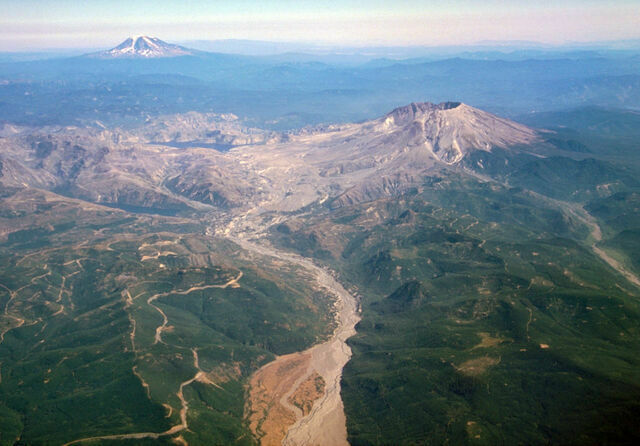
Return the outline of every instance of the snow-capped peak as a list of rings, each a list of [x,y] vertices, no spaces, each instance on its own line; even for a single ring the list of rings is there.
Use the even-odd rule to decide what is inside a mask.
[[[138,36],[129,37],[119,45],[109,50],[93,54],[90,56],[101,58],[150,58],[171,57],[189,55],[195,53],[191,50],[177,45],[167,43],[157,38],[142,35]]]

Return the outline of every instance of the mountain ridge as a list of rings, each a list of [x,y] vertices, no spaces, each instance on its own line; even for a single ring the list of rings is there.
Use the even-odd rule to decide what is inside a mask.
[[[383,118],[378,119],[379,124],[376,128],[382,131],[388,131],[396,138],[399,131],[409,137],[407,145],[425,145],[439,161],[449,164],[455,164],[459,162],[473,150],[491,151],[494,147],[507,148],[513,146],[528,145],[540,140],[539,132],[526,126],[460,102],[444,102],[437,104],[426,102],[422,103],[414,103],[394,109]]]
[[[98,52],[85,55],[85,57],[104,59],[130,59],[143,58],[141,59],[155,58],[176,57],[181,56],[194,55],[197,51],[185,47],[165,42],[155,37],[142,35],[129,37],[117,46],[105,51]]]
[[[517,154],[523,146],[544,143],[538,131],[458,102],[428,103],[410,103],[376,119],[362,123],[333,126],[310,133],[280,134],[245,128],[229,115],[202,115],[195,113],[170,116],[148,123],[142,129],[86,130],[60,129],[54,138],[34,135],[8,134],[4,145],[8,149],[0,158],[4,165],[0,181],[6,185],[28,184],[53,190],[64,189],[68,195],[96,203],[171,209],[176,210],[205,206],[223,209],[244,208],[248,202],[259,201],[267,209],[294,211],[326,197],[334,207],[400,193],[421,183],[423,178],[457,166],[473,152],[490,153],[495,147]],[[225,154],[206,148],[212,144],[228,145],[231,150]]]

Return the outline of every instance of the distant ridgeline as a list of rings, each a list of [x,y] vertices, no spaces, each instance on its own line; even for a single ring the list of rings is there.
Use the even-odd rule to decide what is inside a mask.
[[[351,122],[374,118],[401,104],[426,99],[437,101],[454,99],[511,117],[594,105],[610,108],[640,108],[640,59],[635,53],[599,52],[499,52],[480,54],[464,53],[459,56],[435,56],[400,60],[343,55],[288,54],[265,56],[252,56],[205,52],[165,42],[154,37],[130,37],[114,48],[77,57],[17,62],[0,62],[0,120],[29,125],[59,124],[66,125],[88,124],[97,120],[105,124],[127,124],[144,121],[149,115],[182,113],[188,111],[211,112],[231,112],[248,119],[255,125],[277,129],[290,129],[330,122]]]
[[[640,441],[640,162],[638,113],[620,107],[638,106],[638,58],[593,57],[540,60],[442,60],[378,61],[352,66],[198,52],[143,36],[107,51],[70,59],[0,64],[0,402],[0,444],[265,444],[284,437],[294,422],[321,425],[313,404],[340,385],[350,445],[402,444],[634,444]],[[341,323],[337,292],[322,285],[321,277],[338,280],[358,301],[361,319],[348,343],[353,355],[338,379],[324,380],[322,366],[310,371],[305,354],[288,356],[331,338]],[[254,373],[277,357],[287,366],[263,375]],[[424,97],[462,102],[410,102]],[[486,104],[496,114],[468,104]]]

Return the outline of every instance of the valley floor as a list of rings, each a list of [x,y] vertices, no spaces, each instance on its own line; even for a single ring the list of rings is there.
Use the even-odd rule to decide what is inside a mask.
[[[359,319],[356,299],[325,270],[315,265],[311,260],[275,249],[266,245],[260,245],[235,236],[232,240],[246,250],[273,257],[299,265],[313,274],[319,286],[328,290],[336,299],[334,306],[337,326],[329,340],[316,345],[301,353],[278,358],[258,371],[252,380],[252,395],[256,387],[264,387],[265,377],[274,373],[278,376],[278,383],[288,383],[284,388],[278,384],[276,388],[266,388],[262,390],[268,394],[261,399],[276,402],[262,415],[258,416],[255,432],[267,440],[260,444],[279,444],[273,438],[280,439],[283,445],[329,444],[338,446],[347,444],[346,420],[340,390],[342,370],[351,357],[351,350],[346,342],[355,332],[355,326]],[[322,377],[325,384],[321,395],[317,396],[310,413],[304,415],[287,401],[292,395],[314,372]],[[267,424],[263,422],[271,417],[270,410],[282,410],[283,406],[294,414],[295,423],[290,426],[284,426],[280,423]],[[251,411],[258,412],[263,408],[259,405]],[[277,432],[264,431],[267,425]],[[286,432],[283,439],[279,438],[279,432]],[[302,361],[301,365],[295,366],[295,361]]]

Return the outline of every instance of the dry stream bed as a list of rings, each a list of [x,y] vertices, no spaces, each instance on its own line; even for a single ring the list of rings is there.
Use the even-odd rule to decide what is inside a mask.
[[[342,371],[352,354],[346,340],[355,334],[355,326],[360,319],[356,299],[324,269],[305,258],[237,237],[229,238],[246,250],[296,264],[311,272],[316,278],[318,285],[328,290],[336,296],[335,308],[337,325],[330,339],[301,352],[280,356],[257,371],[251,378],[248,407],[248,415],[251,427],[263,446],[270,445],[347,445],[346,419],[342,400],[340,395]]]

